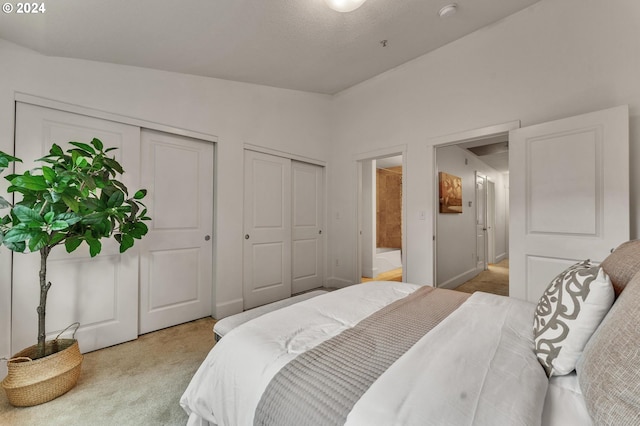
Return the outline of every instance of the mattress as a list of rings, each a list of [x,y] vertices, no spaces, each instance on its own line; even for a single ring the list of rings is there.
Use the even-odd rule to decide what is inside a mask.
[[[468,425],[540,425],[549,380],[533,354],[532,318],[535,305],[515,299],[481,293],[476,293],[421,338],[376,378],[354,405],[346,418],[346,425],[440,425],[445,424]],[[389,305],[414,293],[421,286],[395,282],[374,282],[342,289],[263,315],[232,330],[215,346],[197,371],[181,399],[181,404],[189,416],[189,425],[250,425],[263,421],[256,418],[256,410],[265,390],[282,369],[298,356],[349,329]]]

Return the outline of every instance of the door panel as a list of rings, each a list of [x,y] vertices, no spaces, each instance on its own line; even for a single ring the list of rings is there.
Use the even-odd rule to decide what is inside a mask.
[[[487,184],[486,186],[487,178],[481,175],[476,172],[476,263],[476,270],[487,270],[487,253],[486,255],[487,240],[486,236],[487,232],[486,198]]]
[[[149,191],[145,201],[152,219],[149,226],[149,232],[140,245],[140,333],[145,333],[211,315],[213,267],[213,181],[214,149],[212,143],[164,133],[142,129],[142,186]]]
[[[63,247],[56,247],[50,254],[48,265],[48,280],[52,283],[47,306],[47,328],[49,337],[53,337],[70,324],[78,320],[81,324],[76,336],[83,353],[137,338],[138,274],[138,250],[136,246],[120,256],[117,242],[104,239],[101,253],[91,260],[86,246],[81,246],[76,252],[68,254]],[[139,186],[139,127],[132,126],[27,104],[17,103],[16,114],[16,155],[26,162],[15,165],[19,173],[36,165],[33,160],[44,156],[53,142],[67,149],[69,140],[87,142],[97,137],[108,147],[115,146],[120,148],[113,153],[125,170],[122,180],[129,189],[136,190]],[[39,253],[25,255],[17,254],[13,256],[12,347],[13,352],[37,343],[37,321],[36,308],[39,297],[38,275],[39,263]]]
[[[244,213],[244,230],[245,228],[243,271],[244,279],[243,288],[245,309],[283,299],[291,296],[291,160],[262,153],[245,150]]]
[[[629,169],[628,108],[624,106],[515,130],[510,135],[510,295],[536,302],[552,278],[571,264],[584,259],[600,262],[619,244],[629,239]]]
[[[292,164],[292,198],[293,241],[292,260],[293,264],[292,279],[292,292],[296,293],[323,286],[323,264],[324,238],[322,233],[323,221],[323,167],[295,161]]]

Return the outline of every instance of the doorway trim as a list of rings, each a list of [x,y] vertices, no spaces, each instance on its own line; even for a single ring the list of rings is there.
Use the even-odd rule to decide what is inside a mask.
[[[464,131],[430,138],[427,143],[432,153],[432,157],[433,161],[432,165],[433,205],[433,211],[432,232],[431,236],[432,242],[432,270],[433,274],[432,278],[434,287],[438,287],[437,278],[437,269],[438,265],[437,258],[437,226],[439,201],[438,196],[439,189],[438,188],[437,148],[452,145],[504,135],[508,135],[510,131],[520,128],[521,124],[520,120],[516,120],[495,125],[479,128]]]
[[[407,191],[407,144],[403,144],[366,152],[355,155],[354,159],[356,170],[356,192],[357,196],[355,221],[357,225],[355,237],[356,238],[355,269],[354,283],[360,283],[362,275],[362,264],[360,259],[362,251],[361,232],[363,226],[361,213],[363,209],[362,202],[362,162],[366,160],[371,160],[398,155],[402,155],[402,165],[403,169],[402,180],[402,259],[401,257],[403,271],[402,272],[403,281],[406,281],[407,261],[407,240],[408,238],[406,230],[407,218],[407,201],[406,197]]]

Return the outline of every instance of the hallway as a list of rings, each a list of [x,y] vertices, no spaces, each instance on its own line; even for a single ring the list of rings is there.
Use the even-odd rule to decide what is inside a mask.
[[[487,271],[482,272],[472,279],[454,289],[455,290],[470,293],[477,291],[481,291],[505,296],[509,296],[509,260],[505,259],[497,264],[490,264]]]

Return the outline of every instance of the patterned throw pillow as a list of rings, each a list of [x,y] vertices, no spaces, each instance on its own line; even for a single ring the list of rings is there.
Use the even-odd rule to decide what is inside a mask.
[[[548,376],[568,374],[574,370],[578,359],[589,339],[607,313],[614,301],[614,291],[609,277],[600,267],[591,265],[590,261],[586,260],[570,267],[559,275],[552,281],[539,301],[534,316],[534,329],[535,351]]]

